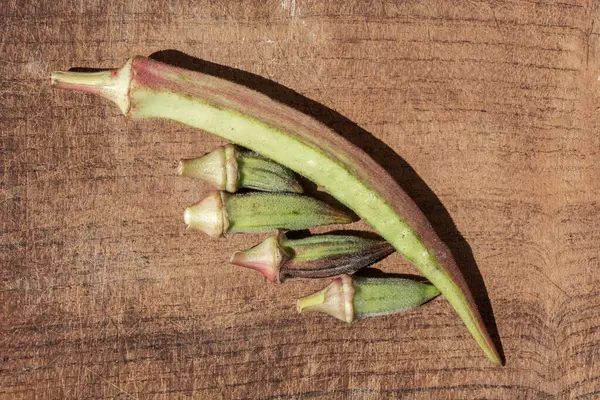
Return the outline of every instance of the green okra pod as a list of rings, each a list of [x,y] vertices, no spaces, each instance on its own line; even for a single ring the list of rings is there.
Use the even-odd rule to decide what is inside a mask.
[[[370,238],[349,234],[330,234],[314,235],[300,239],[289,239],[283,234],[270,236],[258,245],[246,250],[234,253],[231,259],[232,264],[254,269],[260,272],[271,281],[282,282],[288,278],[322,278],[345,274],[351,274],[380,260],[392,253],[395,249],[388,242],[381,238]]]
[[[271,159],[306,177],[322,187],[371,225],[381,236],[387,240],[431,282],[437,287],[454,308],[487,357],[495,364],[501,365],[502,361],[488,332],[469,288],[451,253],[438,236],[422,212],[391,176],[367,154],[315,119],[243,86],[212,76],[179,68],[144,57],[136,56],[119,69],[92,73],[56,72],[52,74],[52,82],[56,87],[92,93],[113,101],[126,116],[139,119],[150,118],[163,118],[173,120],[210,132]]]
[[[343,321],[350,323],[357,319],[391,314],[401,312],[417,307],[438,296],[440,292],[436,287],[430,284],[409,279],[397,278],[372,278],[352,277],[345,275],[340,278],[336,279],[322,290],[297,301],[297,312],[312,311],[325,312]]]
[[[201,179],[212,184],[219,190],[224,190],[233,193],[242,188],[273,192],[291,192],[302,193],[303,189],[295,173],[287,168],[252,151],[246,150],[231,144],[227,144],[199,158],[179,160],[178,173],[183,176]]]
[[[354,217],[319,200],[306,196],[294,193],[280,193],[256,192],[241,194],[232,194],[222,191],[217,191],[211,193],[203,200],[187,208],[184,213],[184,220],[190,229],[200,230],[213,237],[220,237],[227,233],[244,233],[271,232],[279,229],[292,230],[301,230],[319,226],[334,224],[344,224],[353,222]]]

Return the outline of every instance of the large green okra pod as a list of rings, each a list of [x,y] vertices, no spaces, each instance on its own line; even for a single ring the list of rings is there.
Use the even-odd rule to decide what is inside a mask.
[[[133,118],[164,118],[174,120],[210,132],[265,156],[291,169],[318,184],[364,219],[405,257],[431,282],[436,286],[455,309],[488,358],[495,364],[501,364],[501,360],[485,326],[464,278],[457,266],[450,251],[439,238],[422,212],[386,171],[364,152],[315,119],[243,86],[211,76],[178,68],[144,57],[133,57],[121,69],[92,73],[57,72],[52,75],[52,83],[58,87],[97,94],[115,102],[126,116]]]

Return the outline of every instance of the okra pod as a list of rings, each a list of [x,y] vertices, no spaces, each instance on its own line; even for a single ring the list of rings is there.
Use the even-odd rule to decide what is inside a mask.
[[[331,224],[344,224],[354,222],[352,216],[321,201],[310,197],[294,193],[282,193],[254,192],[242,194],[232,194],[222,191],[217,191],[209,194],[205,199],[187,208],[184,213],[184,221],[190,229],[200,230],[213,237],[220,237],[227,233],[247,233],[270,232],[280,229],[293,230],[301,230]]]
[[[302,193],[303,189],[294,172],[283,166],[256,153],[228,144],[217,149],[199,158],[179,160],[178,173],[183,176],[201,179],[212,184],[218,189],[234,193],[241,188],[245,188],[273,192],[291,192]]]
[[[361,318],[380,316],[403,312],[409,309],[417,307],[434,298],[440,294],[439,290],[433,285],[409,279],[397,278],[372,278],[352,277],[345,275],[340,278],[336,279],[324,289],[309,296],[297,300],[297,312],[310,311],[317,311],[329,314],[341,320],[349,323]]]
[[[271,281],[282,282],[288,278],[322,278],[345,274],[351,274],[362,268],[369,266],[391,254],[394,250],[393,246],[381,238],[369,238],[348,234],[330,234],[314,235],[300,239],[289,239],[283,234],[270,236],[258,245],[246,250],[234,253],[231,259],[232,264],[257,270]]]

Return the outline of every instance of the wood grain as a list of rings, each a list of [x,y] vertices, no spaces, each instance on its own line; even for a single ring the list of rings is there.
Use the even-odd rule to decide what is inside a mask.
[[[300,0],[224,2],[99,2],[43,1],[23,3],[10,0],[1,3],[0,226],[0,397],[5,398],[287,398],[541,398],[588,399],[600,396],[600,243],[599,26],[598,3],[593,1],[489,1],[329,2]],[[325,282],[291,282],[281,287],[227,264],[230,253],[260,241],[261,235],[235,236],[220,240],[185,231],[181,211],[212,188],[174,175],[175,160],[202,154],[224,143],[219,139],[167,121],[128,121],[102,99],[50,89],[49,72],[74,67],[114,68],[136,53],[156,57],[201,68],[259,89],[319,118],[365,149],[387,168],[423,209],[454,252],[491,325],[496,325],[507,363],[502,369],[488,363],[448,304],[441,298],[416,311],[345,325],[323,315],[295,315],[294,300],[323,286]],[[385,272],[415,273],[397,254],[376,266]]]

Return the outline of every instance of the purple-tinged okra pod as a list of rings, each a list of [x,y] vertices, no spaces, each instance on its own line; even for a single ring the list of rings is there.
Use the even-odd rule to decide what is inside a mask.
[[[199,202],[187,208],[184,213],[184,220],[189,229],[200,230],[213,237],[220,237],[228,233],[247,233],[272,232],[280,229],[291,230],[301,230],[319,226],[334,224],[344,224],[353,222],[355,217],[314,198],[294,193],[288,193],[254,192],[242,194],[232,194],[222,191],[215,191]]]
[[[323,278],[346,274],[351,274],[384,258],[396,250],[388,242],[381,238],[369,238],[348,234],[329,234],[315,235],[300,239],[289,239],[283,234],[270,236],[260,244],[249,249],[234,253],[231,259],[232,264],[257,270],[271,281],[280,283],[289,278]]]
[[[329,314],[341,320],[349,323],[361,318],[385,315],[401,312],[417,307],[429,301],[439,295],[440,291],[431,284],[403,278],[374,278],[352,277],[345,275],[340,278],[336,279],[324,289],[297,301],[297,312],[312,311],[317,311]]]
[[[228,144],[198,158],[180,160],[178,167],[178,173],[183,176],[201,179],[212,184],[219,190],[223,190],[234,193],[241,188],[245,188],[273,192],[289,192],[302,193],[303,189],[295,173],[289,169],[252,151],[247,150],[234,145]]]
[[[253,90],[220,78],[175,67],[146,57],[137,56],[127,61],[122,68],[98,72],[53,72],[51,79],[55,87],[92,93],[113,101],[127,117],[136,119],[159,118],[174,120],[219,136],[229,141],[254,151],[287,167],[322,187],[372,226],[381,236],[387,240],[431,282],[437,287],[454,308],[487,357],[496,365],[501,365],[502,361],[484,323],[470,290],[449,249],[441,240],[417,205],[400,187],[393,177],[366,153],[346,140],[329,127],[309,116]]]

